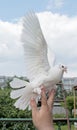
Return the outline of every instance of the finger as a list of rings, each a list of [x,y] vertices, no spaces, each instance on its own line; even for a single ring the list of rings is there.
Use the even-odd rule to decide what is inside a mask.
[[[32,98],[30,102],[30,103],[32,110],[32,114],[34,114],[37,110],[37,106],[36,102],[34,98]]]
[[[47,105],[47,101],[45,91],[45,89],[42,89],[42,91],[41,96],[42,96],[41,100],[42,106]]]
[[[50,110],[53,109],[54,98],[55,96],[56,90],[54,89],[52,89],[50,93],[49,98],[47,102]]]

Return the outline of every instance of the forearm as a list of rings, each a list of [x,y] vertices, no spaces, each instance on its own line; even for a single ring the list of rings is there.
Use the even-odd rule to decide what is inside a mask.
[[[38,130],[54,130],[53,123],[51,124],[47,126],[48,125],[39,126]]]

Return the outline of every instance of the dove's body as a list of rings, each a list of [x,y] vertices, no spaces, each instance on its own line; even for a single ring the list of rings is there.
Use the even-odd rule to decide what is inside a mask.
[[[32,97],[36,98],[36,101],[38,101],[38,96],[40,95],[41,91],[41,86],[44,85],[47,91],[57,86],[55,85],[60,82],[62,78],[63,74],[65,70],[64,66],[53,66],[54,63],[53,62],[51,67],[50,67],[47,56],[48,49],[47,44],[44,37],[40,26],[39,21],[35,13],[31,13],[24,17],[23,22],[22,39],[23,44],[24,42],[24,48],[26,64],[26,69],[27,77],[29,78],[30,82],[28,82],[15,78],[10,84],[12,88],[15,88],[11,93],[11,98],[15,99],[16,98],[20,98],[16,101],[15,106],[18,108],[23,110],[27,108],[28,105],[29,107],[30,102],[30,98]],[[53,59],[51,55],[51,61]],[[16,90],[16,89],[17,88],[19,89]],[[22,88],[23,87],[25,88]]]
[[[36,79],[31,82],[31,83],[33,87],[33,88],[40,87],[42,85],[43,85],[47,88],[51,86],[53,86],[61,81],[63,74],[64,70],[62,69],[61,71],[61,69],[57,67],[53,67],[53,69],[49,71],[47,75],[43,75],[40,77],[38,77],[38,80]]]

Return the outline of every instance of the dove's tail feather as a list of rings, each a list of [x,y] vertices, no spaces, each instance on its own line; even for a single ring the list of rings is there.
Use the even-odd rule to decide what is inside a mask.
[[[22,96],[16,101],[14,105],[15,107],[21,109],[19,110],[24,110],[30,105],[30,101],[31,95],[27,96],[24,95]]]
[[[23,88],[23,93],[19,99],[15,102],[14,106],[17,108],[24,110],[30,105],[30,101],[32,97],[36,98],[37,97],[36,94],[34,94],[32,90],[33,90],[31,86],[27,86],[27,88],[26,86],[24,90]]]
[[[12,99],[20,98],[18,97],[22,96],[25,90],[25,88],[20,88],[22,89],[12,90],[10,96]]]
[[[14,78],[13,81],[10,82],[10,86],[13,88],[21,88],[28,85],[29,83],[29,82],[16,78]]]
[[[30,104],[30,100],[32,97],[36,99],[37,98],[37,94],[33,93],[33,89],[30,84],[29,81],[26,86],[27,87],[17,89],[15,90],[16,89],[12,90],[12,91],[10,95],[11,98],[14,99],[18,98],[14,105],[15,107],[21,109],[21,110],[25,110]]]

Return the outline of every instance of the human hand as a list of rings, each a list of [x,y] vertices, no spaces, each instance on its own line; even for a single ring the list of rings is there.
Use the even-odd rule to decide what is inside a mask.
[[[42,97],[41,102],[41,106],[39,110],[37,107],[37,103],[36,105],[35,99],[31,99],[31,102],[30,102],[32,109],[32,116],[33,122],[35,126],[38,130],[54,130],[53,125],[52,111],[53,107],[53,103],[55,94],[55,90],[53,88],[51,91],[49,95],[48,101],[45,94],[45,90],[43,89],[42,88],[42,92],[41,95]]]

